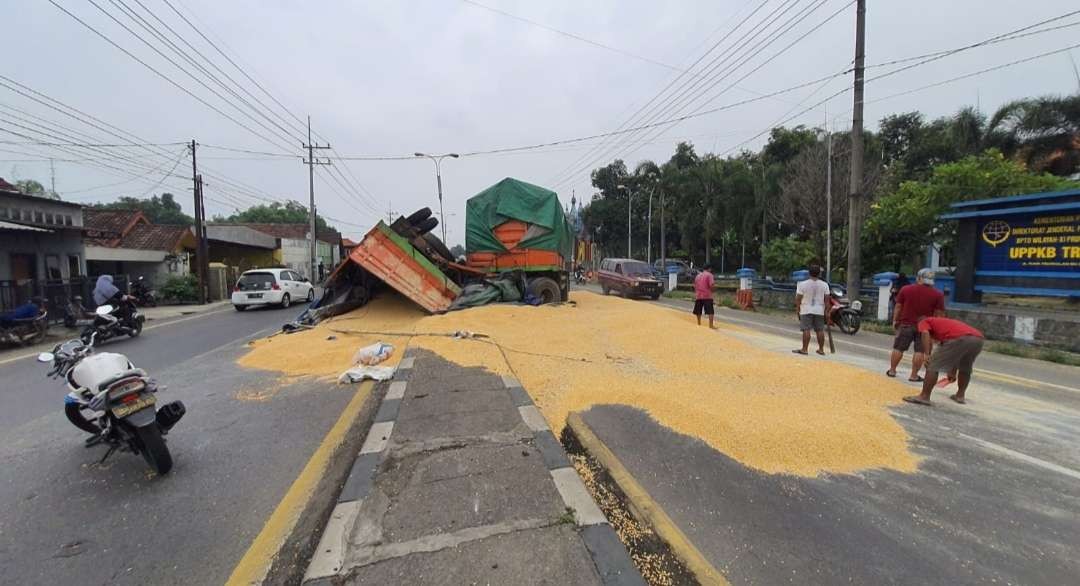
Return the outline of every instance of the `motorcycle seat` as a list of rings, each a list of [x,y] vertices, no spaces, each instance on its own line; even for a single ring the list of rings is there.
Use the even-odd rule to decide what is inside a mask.
[[[106,389],[111,385],[121,380],[134,377],[145,378],[148,374],[142,369],[134,368],[119,373],[111,377],[104,379],[98,386],[98,392],[104,391]]]

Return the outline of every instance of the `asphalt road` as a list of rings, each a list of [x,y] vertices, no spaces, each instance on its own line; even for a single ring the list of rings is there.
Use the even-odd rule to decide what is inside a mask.
[[[1075,551],[1080,535],[1080,369],[984,352],[978,359],[967,406],[953,405],[939,390],[935,408],[907,405],[893,408],[893,415],[913,437],[912,449],[925,459],[916,474],[877,471],[813,478],[763,474],[734,461],[696,439],[670,431],[639,410],[623,406],[597,406],[584,414],[584,419],[705,556],[735,584],[788,582],[813,584],[858,583],[980,584],[985,583],[1059,584],[1074,582],[1080,567]],[[799,337],[793,318],[719,310],[720,328],[770,350],[787,353]],[[827,357],[791,357],[795,360],[839,360],[874,371],[885,371],[890,337],[866,332],[850,337],[837,334],[838,354]],[[689,303],[668,299],[660,302],[679,311],[689,311]]]
[[[271,332],[303,310],[260,309],[239,313],[230,309],[149,324],[140,338],[111,341],[101,349],[125,354],[167,388],[160,393],[160,401],[183,400],[189,412],[168,437],[176,466],[168,476],[156,477],[140,457],[118,452],[101,465],[104,447],[83,448],[84,433],[69,425],[62,412],[63,385],[44,376],[45,367],[28,358],[0,364],[0,511],[0,584],[222,584],[352,395],[350,388],[305,379],[285,386],[271,373],[240,368],[234,364],[247,340]]]

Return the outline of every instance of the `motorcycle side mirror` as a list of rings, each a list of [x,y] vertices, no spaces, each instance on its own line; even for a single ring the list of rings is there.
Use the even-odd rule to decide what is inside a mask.
[[[838,297],[843,297],[844,293],[843,289],[837,288],[833,288],[832,290],[832,294]]]
[[[54,358],[54,354],[50,352],[41,352],[37,357],[37,361],[43,363],[49,363],[53,362]]]
[[[114,308],[110,305],[106,304],[96,307],[95,313],[100,316],[105,316],[111,314]]]

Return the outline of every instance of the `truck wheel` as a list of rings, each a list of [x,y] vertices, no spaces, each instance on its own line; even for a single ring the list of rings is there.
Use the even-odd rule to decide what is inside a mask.
[[[445,260],[453,262],[455,259],[449,250],[439,238],[430,233],[426,233],[422,237],[425,241],[434,251],[445,259]]]
[[[610,291],[610,289],[605,285],[603,285],[601,286],[603,295],[609,295]]]
[[[406,217],[406,222],[411,225],[416,226],[421,222],[432,216],[432,209],[428,207],[424,207]]]
[[[543,277],[530,280],[527,291],[540,300],[541,304],[545,304],[555,302],[561,299],[561,292],[557,282],[551,278]]]
[[[434,217],[427,217],[429,218],[412,225],[418,235],[423,235],[435,228],[438,224],[438,219]]]

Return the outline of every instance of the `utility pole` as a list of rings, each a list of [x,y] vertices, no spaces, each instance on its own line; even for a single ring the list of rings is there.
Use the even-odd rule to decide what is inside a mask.
[[[198,283],[198,298],[200,304],[206,304],[208,288],[206,271],[204,269],[207,252],[204,248],[204,225],[202,199],[202,176],[197,172],[196,142],[193,138],[190,144],[192,159],[193,193],[193,203],[195,214],[195,236],[197,240],[196,263],[196,272]]]
[[[394,219],[393,218],[394,213],[392,209],[392,202],[388,201],[388,224],[393,223]]]
[[[647,261],[652,271],[651,242],[651,233],[652,211],[652,205],[653,193],[655,189],[652,185],[650,189],[648,204],[648,210],[647,225],[648,229],[647,242]]]
[[[665,225],[665,192],[661,188],[660,193],[660,253],[661,269],[665,275],[667,270],[666,263],[666,248]]]
[[[51,194],[56,195],[55,168],[54,161],[51,157],[49,160],[50,164],[50,176],[51,190]]]
[[[762,209],[761,244],[761,279],[767,277],[765,258],[765,249],[767,241],[767,223],[768,209],[766,205],[767,188],[766,181],[765,166],[764,155],[761,160],[762,190],[762,198],[761,196],[763,211]]]
[[[863,171],[863,116],[864,92],[865,30],[866,0],[857,0],[854,82],[853,114],[851,136],[852,145],[848,219],[848,253],[846,278],[848,298],[852,301],[858,300],[861,286],[861,245],[860,241]]]
[[[825,125],[827,152],[826,187],[827,226],[826,257],[826,283],[831,283],[831,271],[832,265],[831,252],[832,248],[831,244],[832,223],[831,225],[832,197],[831,191],[832,187],[832,144],[827,107],[826,104],[825,111]]]
[[[309,219],[310,241],[309,268],[309,277],[313,282],[317,280],[317,243],[316,220],[316,209],[314,195],[314,166],[319,165],[331,165],[330,159],[322,160],[315,159],[314,150],[320,150],[331,149],[330,145],[320,146],[312,143],[311,132],[311,121],[309,115],[307,119],[308,143],[303,145],[308,151],[308,157],[304,162],[309,168]]]

